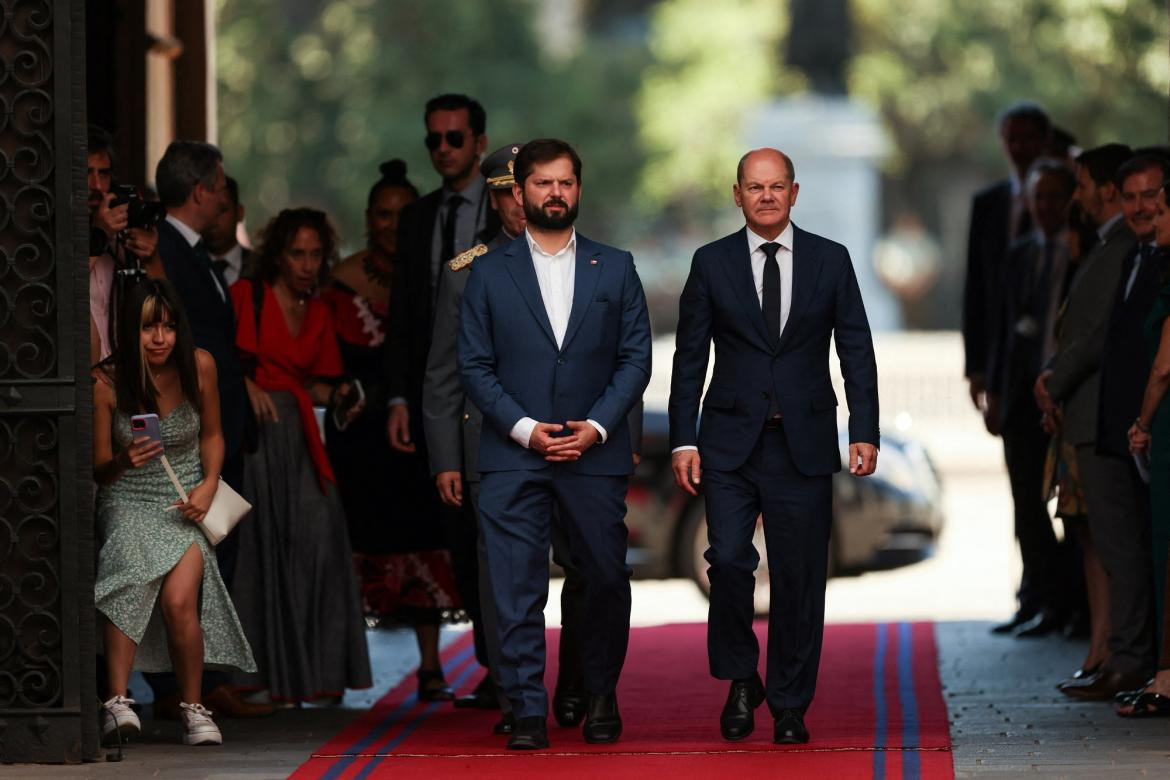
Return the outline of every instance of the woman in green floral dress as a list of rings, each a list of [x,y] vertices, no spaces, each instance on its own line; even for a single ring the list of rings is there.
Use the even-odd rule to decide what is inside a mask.
[[[203,666],[235,667],[247,671],[255,670],[253,657],[217,567],[213,550],[198,526],[214,498],[224,457],[215,364],[209,353],[194,348],[190,327],[175,289],[166,281],[146,280],[130,293],[118,322],[117,352],[94,376],[94,475],[98,484],[97,515],[100,548],[95,596],[97,608],[105,618],[103,633],[111,699],[103,705],[103,736],[107,741],[137,735],[141,726],[126,695],[131,668],[154,672],[174,670],[179,684],[185,744],[220,744],[223,737],[199,699]],[[158,415],[161,443],[131,432],[131,416],[152,413]],[[159,457],[164,454],[190,496],[182,505]]]

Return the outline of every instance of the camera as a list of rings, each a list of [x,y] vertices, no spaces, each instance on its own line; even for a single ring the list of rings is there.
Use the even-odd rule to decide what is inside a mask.
[[[114,196],[109,205],[110,209],[127,204],[128,229],[141,229],[148,230],[156,228],[166,218],[166,209],[161,203],[147,201],[141,197],[137,188],[132,185],[117,184],[111,187],[110,191]]]

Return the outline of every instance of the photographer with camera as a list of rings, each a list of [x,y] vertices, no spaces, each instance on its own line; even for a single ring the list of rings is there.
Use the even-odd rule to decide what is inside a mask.
[[[158,235],[157,227],[166,215],[161,204],[145,201],[134,186],[115,184],[113,178],[114,154],[111,136],[102,128],[91,125],[88,129],[87,178],[90,230],[89,266],[90,273],[91,361],[96,364],[111,354],[114,340],[110,312],[116,312],[127,288],[146,276],[160,278],[164,276],[157,252]]]

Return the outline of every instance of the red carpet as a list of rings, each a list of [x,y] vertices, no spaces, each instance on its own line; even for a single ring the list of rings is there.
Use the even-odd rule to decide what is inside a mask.
[[[577,730],[559,730],[550,716],[550,751],[536,753],[511,753],[503,749],[506,740],[489,732],[499,713],[453,709],[450,704],[417,703],[412,676],[319,750],[292,776],[297,779],[502,777],[576,778],[593,776],[644,780],[670,773],[677,779],[726,777],[738,772],[754,772],[756,777],[820,775],[827,778],[936,778],[953,776],[947,718],[937,673],[937,658],[932,625],[922,624],[837,625],[827,626],[816,699],[806,718],[813,739],[807,746],[781,747],[771,743],[771,720],[765,706],[757,711],[757,730],[746,742],[728,743],[719,738],[717,719],[728,685],[708,676],[704,624],[690,624],[634,629],[618,693],[624,724],[623,738],[615,745],[586,745]],[[448,679],[460,694],[468,692],[483,674],[474,660],[469,631],[442,654]],[[549,657],[554,667],[557,631],[549,631]],[[555,668],[550,668],[547,680],[550,690],[555,680]],[[756,625],[763,644],[766,625]]]

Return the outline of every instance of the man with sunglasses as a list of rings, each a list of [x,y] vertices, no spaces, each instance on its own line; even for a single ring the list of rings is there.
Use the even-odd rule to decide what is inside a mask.
[[[458,510],[442,505],[431,481],[422,422],[422,388],[431,341],[435,304],[442,264],[477,244],[488,241],[500,231],[500,218],[489,205],[486,181],[480,170],[480,158],[487,146],[485,110],[477,101],[465,95],[444,94],[427,101],[424,116],[426,133],[423,139],[436,172],[442,177],[442,186],[402,209],[400,219],[385,352],[385,375],[390,407],[387,430],[391,446],[402,452],[419,454],[415,461],[421,486],[418,494],[429,496],[433,502],[419,522],[442,522],[460,598],[473,623],[477,659],[485,669],[490,666],[480,620],[474,524],[469,529]],[[475,694],[465,705],[476,706],[495,697]],[[453,698],[448,690],[443,698]]]

